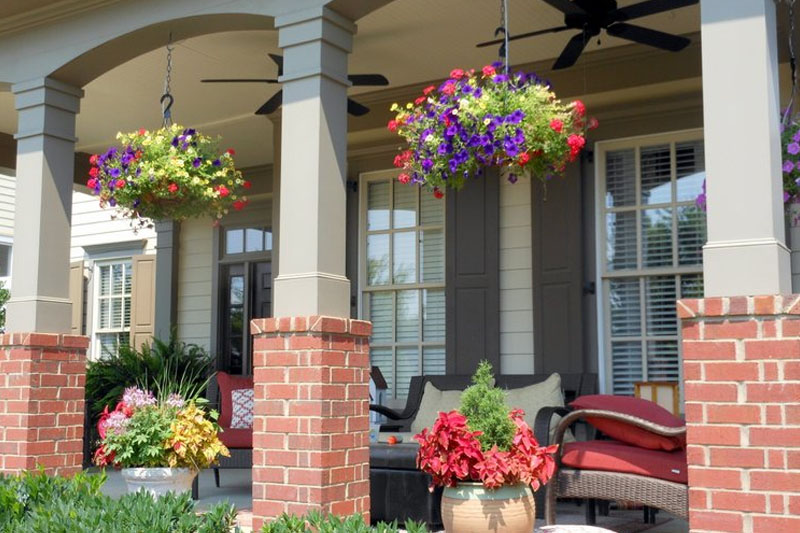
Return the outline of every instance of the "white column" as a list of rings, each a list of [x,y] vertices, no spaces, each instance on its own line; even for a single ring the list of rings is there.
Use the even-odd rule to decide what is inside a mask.
[[[284,51],[283,96],[281,133],[279,274],[275,281],[275,316],[321,315],[349,317],[349,280],[345,277],[346,165],[347,134],[346,91],[349,84],[347,77],[347,56],[351,49],[355,27],[351,21],[325,8],[318,8],[276,18],[276,26],[279,30],[279,45]]]
[[[69,333],[71,324],[71,303],[69,297],[69,267],[71,228],[72,189],[75,164],[75,123],[83,90],[47,78],[16,84],[12,87],[18,116],[16,182],[16,205],[12,273],[12,296],[8,304],[8,332],[21,332]]]
[[[791,293],[790,256],[785,240],[779,124],[780,111],[776,31],[776,9],[774,0],[702,0],[701,12],[704,112],[708,211],[708,242],[704,248],[704,279],[706,296],[723,296]]]
[[[165,341],[170,338],[172,327],[176,324],[177,312],[178,274],[180,231],[180,223],[172,220],[155,221],[156,239],[156,263],[154,337]]]

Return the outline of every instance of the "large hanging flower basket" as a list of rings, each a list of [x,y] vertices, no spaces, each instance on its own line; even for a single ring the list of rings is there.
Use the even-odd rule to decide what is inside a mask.
[[[387,127],[404,138],[408,145],[395,159],[395,166],[404,169],[398,179],[402,182],[427,186],[439,197],[445,187],[460,189],[469,177],[480,176],[484,167],[491,166],[507,167],[509,180],[516,181],[518,175],[525,173],[544,179],[563,174],[568,163],[576,159],[585,145],[585,130],[597,127],[596,119],[586,119],[586,109],[581,100],[566,104],[557,99],[549,84],[534,75],[521,72],[510,74],[498,73],[500,63],[484,67],[481,71],[454,69],[447,80],[438,87],[428,86],[419,98],[403,107],[395,103],[391,109],[397,113]]]
[[[122,216],[130,218],[136,227],[141,227],[153,220],[182,220],[199,217],[222,218],[231,209],[240,210],[248,203],[244,192],[251,187],[234,165],[234,150],[219,151],[215,140],[192,129],[176,125],[169,125],[155,131],[140,130],[133,133],[121,133],[116,136],[122,146],[109,148],[104,154],[90,156],[92,166],[87,186],[99,197],[101,206],[116,207]]]

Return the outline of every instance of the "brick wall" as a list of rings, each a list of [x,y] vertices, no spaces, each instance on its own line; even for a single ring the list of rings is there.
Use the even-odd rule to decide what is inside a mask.
[[[0,472],[12,472],[35,469],[39,465],[43,465],[48,473],[68,475],[81,470],[84,411],[84,395],[86,352],[89,342],[87,337],[51,334],[15,334],[0,334]]]
[[[339,514],[369,514],[368,390],[369,376],[368,340],[372,324],[361,321],[317,316],[254,320],[251,325],[254,341],[254,372],[255,390],[253,480],[253,510],[254,530],[261,527],[262,522],[285,512],[300,514],[312,509]]]
[[[688,441],[690,526],[692,531],[800,533],[800,295],[779,296],[716,298],[678,301],[678,313],[682,320],[684,372]]]

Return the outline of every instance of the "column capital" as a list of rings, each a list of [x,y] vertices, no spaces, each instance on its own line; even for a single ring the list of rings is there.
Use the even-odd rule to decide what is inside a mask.
[[[18,111],[40,105],[47,105],[59,108],[77,114],[79,110],[79,101],[85,94],[83,90],[51,78],[38,78],[11,85],[11,90],[15,97],[15,107]]]

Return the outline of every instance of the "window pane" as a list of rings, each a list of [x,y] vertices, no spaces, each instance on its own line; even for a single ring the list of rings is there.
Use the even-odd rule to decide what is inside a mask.
[[[647,342],[647,359],[648,381],[679,381],[679,369],[678,348],[677,341],[673,340],[660,340]]]
[[[263,232],[261,229],[253,228],[247,228],[245,236],[245,252],[257,252],[263,250],[264,240]]]
[[[243,343],[244,321],[244,314],[242,306],[230,307],[230,313],[229,317],[230,325],[230,332],[229,336],[230,342],[230,365],[231,367],[230,372],[234,374],[241,374],[243,370]]]
[[[607,265],[609,270],[617,270],[637,267],[637,249],[636,212],[607,213]]]
[[[419,290],[397,291],[397,302],[396,325],[397,330],[396,339],[397,342],[417,342],[419,339],[419,329],[420,325],[419,314]]]
[[[681,275],[681,298],[701,298],[704,296],[703,279],[702,274],[695,274],[691,275]]]
[[[11,245],[0,244],[0,277],[5,277],[9,276],[10,272],[10,265]]]
[[[111,303],[111,299],[100,299],[99,302],[99,308],[98,327],[101,329],[108,329],[110,325],[111,308],[110,307]]]
[[[672,211],[669,207],[660,209],[647,209],[642,211],[642,259],[644,267],[651,267],[672,266],[672,246],[673,242],[672,233]]]
[[[680,143],[676,144],[676,165],[677,187],[677,201],[694,201],[698,195],[702,192],[702,184],[705,178],[704,142],[700,140],[684,143]]]
[[[130,263],[125,263],[124,282],[124,293],[130,295],[132,291],[132,267]]]
[[[425,347],[423,350],[423,375],[444,375],[446,372],[445,348],[441,347]]]
[[[266,230],[268,231],[264,231],[264,250],[267,251],[271,251],[273,248],[273,238],[272,231]]]
[[[397,364],[396,395],[397,398],[406,398],[411,378],[420,374],[419,361],[419,355],[418,348],[397,348],[396,351]]]
[[[634,205],[636,197],[635,186],[636,173],[635,170],[635,153],[633,149],[627,149],[616,151],[608,152],[606,156],[606,203],[607,207],[614,207]]]
[[[230,305],[243,305],[244,301],[244,280],[243,276],[234,276],[230,278]]]
[[[369,183],[367,194],[367,231],[384,230],[389,229],[389,205],[390,183],[387,181]]]
[[[670,145],[647,147],[641,149],[640,157],[641,161],[641,201],[643,205],[668,203],[672,202],[671,166]]]
[[[397,185],[394,187],[393,228],[406,228],[416,226],[416,204],[418,193],[418,187]]]
[[[706,242],[707,238],[706,229],[706,213],[696,205],[677,206],[678,244],[678,259],[679,265],[701,265],[703,257],[702,248]]]
[[[423,290],[423,341],[443,341],[445,337],[445,329],[446,325],[445,318],[445,290]]]
[[[244,249],[244,229],[231,229],[226,231],[226,254],[235,254],[242,253]]]
[[[421,211],[420,216],[420,225],[444,225],[444,199],[438,199],[431,194],[420,194],[420,207]]]
[[[421,232],[422,242],[420,249],[420,263],[422,278],[421,282],[444,282],[444,265],[445,261],[444,257],[445,251],[444,234],[442,230],[428,230]]]
[[[371,343],[391,343],[393,339],[393,325],[394,321],[393,306],[393,292],[385,291],[387,292],[378,292],[368,293],[369,303],[368,307],[369,311],[369,315],[368,319],[372,322],[372,332]]]
[[[611,315],[611,333],[612,337],[631,336],[637,336],[641,334],[641,315],[639,282],[638,278],[611,279],[609,292]]]
[[[367,236],[367,284],[371,286],[380,285],[385,285],[389,283],[389,234],[378,234]]]
[[[416,231],[402,232],[393,234],[393,284],[411,284],[416,282]]]
[[[123,294],[124,284],[124,266],[121,264],[114,264],[111,266],[112,270],[111,276],[112,278],[112,284],[111,289],[112,293],[116,295]]]
[[[387,396],[392,399],[394,392],[394,376],[392,360],[392,348],[370,348],[370,365],[379,367],[387,383]]]
[[[106,296],[111,294],[111,265],[104,265],[99,267],[100,281],[99,279],[100,292],[100,296]]]
[[[123,320],[122,327],[129,328],[131,323],[131,299],[127,297],[123,299]]]
[[[110,316],[109,323],[109,328],[120,328],[123,326],[122,319],[122,300],[118,298],[110,298],[109,301]]]
[[[117,354],[119,345],[129,343],[129,338],[128,334],[122,333],[98,333],[96,337],[98,345],[98,350],[100,357],[108,356],[110,354]]]
[[[620,395],[633,395],[634,389],[633,383],[642,380],[642,365],[641,342],[637,341],[631,342],[612,342],[612,361],[613,383],[613,394]]]
[[[647,329],[647,334],[656,336],[671,335],[677,335],[678,329],[676,311],[676,280],[674,276],[664,276],[660,277],[650,277],[645,280]]]

